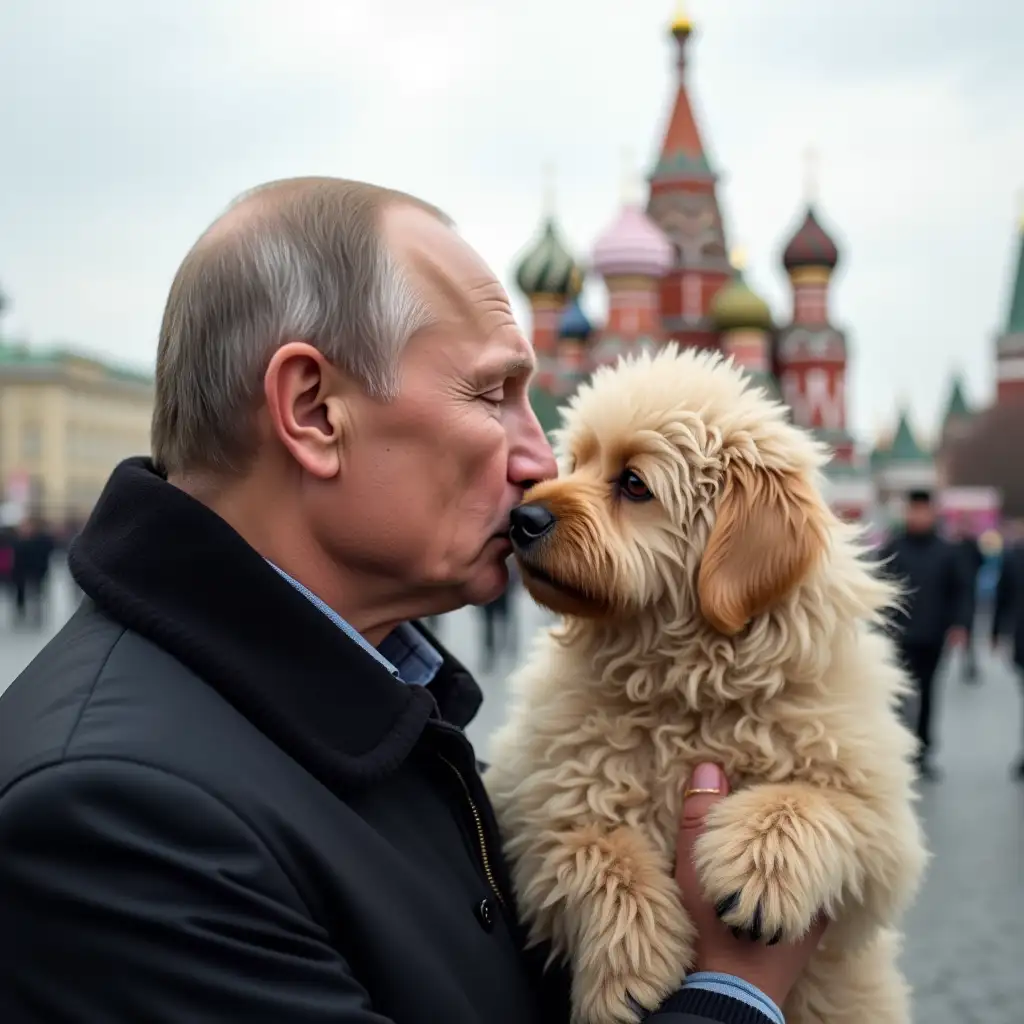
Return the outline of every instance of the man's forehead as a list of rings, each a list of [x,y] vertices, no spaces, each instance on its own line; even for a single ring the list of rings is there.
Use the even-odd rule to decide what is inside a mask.
[[[505,290],[479,254],[452,229],[425,211],[411,207],[394,207],[385,213],[384,230],[393,252],[423,292],[423,298],[440,308],[435,310],[439,315],[476,320],[483,316],[498,317],[505,315],[509,322],[513,322],[511,306]]]

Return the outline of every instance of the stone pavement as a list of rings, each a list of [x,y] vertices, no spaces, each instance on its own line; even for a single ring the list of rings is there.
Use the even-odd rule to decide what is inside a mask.
[[[915,989],[917,1024],[1024,1024],[1024,785],[1009,782],[1008,769],[1023,736],[1021,690],[1008,664],[987,654],[979,643],[983,681],[973,688],[958,681],[956,660],[946,668],[941,681],[938,763],[945,773],[941,782],[922,786],[920,807],[933,856],[925,887],[910,916],[904,963]],[[516,656],[508,655],[495,671],[481,672],[478,611],[467,609],[442,618],[440,638],[477,675],[487,695],[484,706],[469,732],[482,757],[487,757],[487,738],[502,718],[507,692],[503,681]],[[59,573],[52,591],[50,626],[41,633],[11,632],[7,608],[0,600],[0,692],[25,665],[73,607],[74,593],[65,576]],[[527,598],[516,602],[521,654],[545,618]]]

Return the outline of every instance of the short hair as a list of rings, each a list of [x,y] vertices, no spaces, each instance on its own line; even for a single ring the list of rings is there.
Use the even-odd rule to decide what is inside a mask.
[[[437,208],[405,193],[356,181],[328,178],[300,178],[268,183],[241,195],[186,255],[171,285],[160,330],[151,439],[154,461],[167,474],[201,470],[243,472],[256,450],[253,422],[267,365],[274,351],[288,341],[307,341],[372,395],[388,401],[398,392],[398,360],[408,340],[431,321],[431,313],[382,239],[380,227],[383,210],[403,203],[421,208],[450,227],[453,222]]]
[[[909,491],[907,497],[908,503],[913,504],[931,504],[933,500],[933,496],[931,491],[926,489],[918,488]]]

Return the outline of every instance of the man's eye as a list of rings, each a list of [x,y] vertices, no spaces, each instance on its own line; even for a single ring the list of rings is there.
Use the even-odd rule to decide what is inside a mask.
[[[491,404],[501,404],[505,398],[505,391],[503,386],[485,393],[480,396],[483,400]]]

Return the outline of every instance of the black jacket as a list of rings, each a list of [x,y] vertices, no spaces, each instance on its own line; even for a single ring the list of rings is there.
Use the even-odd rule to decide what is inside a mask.
[[[969,570],[958,548],[934,533],[912,534],[903,532],[895,535],[883,547],[880,556],[886,563],[882,570],[900,583],[904,590],[903,610],[893,615],[892,625],[900,641],[908,645],[941,646],[949,629],[958,626],[969,629],[973,615],[974,603]]]
[[[1005,549],[996,590],[992,624],[993,638],[1012,637],[1014,662],[1024,670],[1024,543],[1018,543]]]
[[[463,728],[481,703],[480,690],[450,656],[429,689],[401,684],[283,579],[219,517],[161,479],[143,459],[117,468],[70,556],[71,571],[87,595],[80,609],[0,699],[0,1020],[5,1024],[380,1024],[563,1024],[568,1019],[565,977],[539,970],[544,951],[525,955],[492,817]],[[659,1024],[762,1021],[766,1018],[735,1001],[707,993],[683,992],[651,1019]]]

